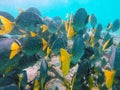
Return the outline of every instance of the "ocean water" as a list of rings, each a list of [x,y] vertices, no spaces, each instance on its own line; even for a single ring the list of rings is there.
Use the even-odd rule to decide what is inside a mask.
[[[57,15],[58,16],[62,17],[64,20],[66,17],[67,12],[69,14],[73,13],[74,14],[78,9],[82,7],[86,9],[89,14],[95,14],[98,20],[98,23],[102,23],[103,24],[103,28],[106,27],[109,22],[113,22],[116,18],[119,18],[120,20],[120,0],[1,0],[0,3],[0,9],[1,11],[5,11],[11,13],[14,17],[18,17],[17,16],[20,12],[19,13],[19,8],[23,9],[24,10],[30,7],[35,7],[39,9],[42,15],[42,17],[46,16],[53,17]],[[120,29],[117,33],[116,31],[117,34],[119,32],[120,35]]]

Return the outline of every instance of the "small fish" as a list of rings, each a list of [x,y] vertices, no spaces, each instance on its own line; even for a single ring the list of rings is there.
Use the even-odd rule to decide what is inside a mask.
[[[114,32],[118,30],[120,27],[120,20],[118,19],[117,19],[113,22],[112,29],[113,33]]]
[[[115,71],[113,70],[109,71],[111,70],[104,70],[105,80],[106,78],[105,82],[106,86],[108,89],[112,88],[113,83],[115,74]]]
[[[19,80],[18,84],[19,90],[24,89],[25,89],[25,88],[27,84],[27,74],[25,70],[23,71],[21,71],[18,75]]]
[[[41,62],[40,71],[40,82],[41,86],[40,84],[41,90],[44,90],[44,85],[47,75],[48,68],[48,64],[46,60],[44,58]]]
[[[105,43],[102,48],[102,52],[103,51],[108,48],[113,44],[113,37],[109,39],[105,42]]]
[[[104,36],[102,44],[105,44],[106,41],[111,38],[111,36],[109,32]]]
[[[119,60],[120,56],[120,48],[115,46],[112,47],[112,51],[109,61],[111,66],[117,73],[119,71],[120,67],[120,58]]]
[[[8,19],[3,16],[0,16],[0,19],[3,25],[1,27],[0,25],[1,30],[0,31],[0,35],[4,35],[10,33],[14,27],[14,22],[12,22]]]
[[[42,19],[37,15],[35,13],[31,12],[24,12],[20,13],[17,17],[15,21],[15,26],[19,29],[25,30],[25,31],[29,33],[30,31],[37,32],[40,28],[40,27],[43,23]]]
[[[62,23],[62,19],[58,16],[54,16],[56,17],[53,17],[53,21],[55,21],[57,25],[58,29],[60,27]]]
[[[52,44],[51,47],[51,53],[58,54],[59,53],[61,48],[66,48],[66,44],[64,43],[66,43],[63,39],[58,37]]]
[[[70,67],[70,55],[69,54],[65,49],[61,48],[60,51],[60,57],[61,65],[61,69],[64,77],[65,76],[68,74]]]
[[[97,19],[93,13],[90,17],[89,15],[89,21],[92,27],[92,28],[96,28],[95,27],[97,23]]]
[[[101,37],[100,37],[102,29],[102,25],[100,24],[98,24],[98,25],[95,32],[94,37],[94,43],[96,44]]]
[[[66,20],[65,25],[65,26],[67,34],[67,38],[70,39],[75,35],[75,32],[73,27],[72,24],[73,20],[72,22],[72,13],[70,16],[70,22],[68,24]]]
[[[107,26],[106,29],[107,31],[111,30],[113,25],[111,21]]]
[[[51,20],[49,24],[48,25],[48,29],[49,33],[51,33],[52,34],[57,32],[57,26],[56,22],[52,20],[52,22]]]
[[[73,18],[73,27],[75,31],[75,32],[79,32],[80,30],[84,28],[88,21],[88,15],[85,9],[83,8],[79,8],[81,9],[78,9]]]
[[[24,55],[28,56],[32,56],[36,54],[41,50],[42,46],[42,41],[37,37],[23,37],[18,40],[21,42],[22,46],[22,51]],[[32,52],[31,53],[31,51],[32,51]]]
[[[72,61],[71,62],[75,64],[79,62],[78,61],[82,58],[83,54],[84,56],[85,48],[82,36],[79,34],[75,37],[72,49]]]

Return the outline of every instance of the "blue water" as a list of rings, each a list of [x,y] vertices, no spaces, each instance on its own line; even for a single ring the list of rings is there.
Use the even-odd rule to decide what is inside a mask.
[[[68,14],[72,13],[75,13],[78,9],[82,7],[86,9],[89,14],[95,14],[98,20],[98,22],[103,24],[103,28],[104,27],[109,23],[107,22],[113,21],[117,18],[119,18],[120,20],[120,0],[1,0],[0,3],[0,10],[9,12],[10,13],[16,18],[19,13],[19,8],[22,8],[24,10],[32,6],[37,7],[40,11],[43,17],[46,16],[54,17],[54,16],[58,15],[62,17],[64,19],[65,19],[67,12]]]

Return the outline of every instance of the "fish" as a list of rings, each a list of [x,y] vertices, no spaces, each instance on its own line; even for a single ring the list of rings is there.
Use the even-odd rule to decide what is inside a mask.
[[[66,52],[68,51],[62,48],[60,50],[60,57],[61,65],[61,69],[64,77],[65,76],[68,74],[70,67],[70,56],[68,52]]]
[[[27,84],[27,73],[24,69],[23,71],[21,71],[18,75],[19,80],[18,85],[19,90],[24,89],[25,89],[25,88]]]
[[[58,54],[59,53],[61,48],[66,48],[66,45],[63,39],[61,38],[57,38],[52,44],[50,48],[51,48],[51,53]]]
[[[117,73],[119,71],[120,67],[119,65],[120,63],[119,57],[120,53],[120,48],[115,46],[112,46],[112,50],[111,55],[109,61],[110,64],[112,69],[114,69]]]
[[[113,44],[113,37],[112,37],[106,41],[102,48],[102,52],[103,51],[108,48]]]
[[[111,21],[107,26],[106,29],[107,31],[111,30],[113,25]]]
[[[77,32],[78,32],[85,27],[85,26],[88,22],[88,15],[85,9],[83,8],[79,8],[81,9],[78,9],[73,18],[73,22],[72,25],[73,23],[73,27],[76,33]]]
[[[15,22],[15,18],[9,13],[4,11],[0,11],[0,16],[2,16],[11,21],[11,22]]]
[[[52,33],[56,33],[58,29],[57,30],[57,25],[55,21],[51,20],[53,21],[50,21],[48,25],[48,29],[49,33],[54,34]]]
[[[78,89],[82,88],[82,85],[84,88],[84,84],[83,84],[85,80],[84,81],[83,77],[88,76],[89,71],[90,67],[90,63],[87,59],[85,60],[79,64],[77,71],[75,77],[76,75],[76,78],[73,85],[73,90],[80,90]],[[87,89],[82,89],[85,90],[89,90]],[[78,84],[79,84],[79,85],[78,86]]]
[[[37,15],[32,12],[23,12],[21,13],[17,16],[17,17],[15,21],[15,26],[19,29],[25,30],[27,32],[33,31],[33,32],[37,33],[37,32],[40,28],[41,25],[43,25],[43,22],[41,18]]]
[[[109,32],[108,33],[107,32],[105,36],[104,36],[102,44],[105,44],[106,41],[111,38],[111,36]]]
[[[95,27],[97,23],[97,19],[95,15],[93,14],[89,16],[89,21],[93,29],[94,27],[95,29]]]
[[[67,33],[67,37],[68,39],[72,39],[72,38],[75,34],[75,33],[72,23],[73,22],[72,17],[72,13],[70,16],[70,21],[69,22],[65,21],[65,28]]]
[[[36,54],[41,50],[42,46],[42,41],[37,37],[22,37],[24,38],[20,38],[19,41],[21,42],[22,46],[22,53],[27,56],[32,56]],[[31,53],[31,51],[32,51],[32,52]]]
[[[12,83],[14,84],[7,85],[3,87],[0,87],[0,90],[19,90],[16,84]]]
[[[120,27],[120,20],[118,19],[117,19],[113,22],[112,29],[113,33],[114,32],[118,30]]]
[[[25,12],[32,12],[39,16],[41,16],[41,12],[35,7],[30,7],[26,9]]]
[[[18,64],[19,59],[20,61],[21,55],[22,46],[19,40],[12,38],[0,38],[0,74],[4,74],[3,73],[5,74],[12,70],[15,66],[16,68],[16,64],[17,66]]]
[[[61,24],[62,26],[62,21],[61,17],[57,16],[55,16],[54,18],[53,16],[53,21],[55,21],[55,23],[56,23],[58,28],[60,28]]]
[[[104,70],[105,82],[106,86],[108,89],[112,88],[113,83],[115,74],[115,71],[113,70],[109,71],[111,70]]]
[[[94,37],[94,44],[96,44],[101,37],[100,35],[101,35],[102,28],[102,24],[98,24],[98,25],[95,32]]]
[[[40,69],[40,84],[41,90],[44,90],[44,85],[47,75],[48,68],[48,64],[46,60],[47,59],[43,59],[41,62]]]
[[[0,16],[0,19],[3,25],[0,26],[1,30],[0,31],[0,35],[4,35],[9,33],[13,30],[14,26],[14,22],[11,21],[3,16]]]
[[[81,35],[79,33],[75,38],[73,43],[72,50],[72,61],[71,62],[75,64],[79,62],[77,61],[81,61],[80,60],[84,54],[85,50],[85,47],[83,39]]]

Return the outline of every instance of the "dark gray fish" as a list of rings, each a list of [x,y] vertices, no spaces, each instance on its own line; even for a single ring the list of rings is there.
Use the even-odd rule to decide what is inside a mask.
[[[120,27],[120,20],[118,19],[117,19],[113,22],[112,29],[113,33],[114,32],[118,30]]]
[[[40,28],[40,27],[43,23],[42,19],[37,15],[32,12],[22,12],[16,19],[16,24],[15,24],[17,28],[24,30],[27,32],[34,31],[32,32],[37,32],[38,28]]]
[[[86,41],[89,41],[90,39],[90,37],[88,33],[85,33],[83,38],[85,42]]]
[[[18,40],[11,38],[1,38],[0,41],[0,74],[7,73],[11,71],[13,69],[18,65],[18,61],[20,60],[21,56],[21,49],[22,45],[21,44]],[[16,50],[11,49],[13,48]],[[16,48],[17,45],[18,48]]]
[[[0,90],[19,90],[16,84],[12,84],[2,87],[0,87]]]
[[[95,41],[94,39],[94,43],[98,42],[98,41],[100,38],[101,33],[102,29],[102,25],[100,24],[99,23],[96,29],[96,31],[94,37]]]
[[[60,27],[62,23],[62,19],[58,16],[55,16],[53,19],[53,21],[55,21],[57,25],[57,27]]]
[[[29,79],[27,78],[27,72],[25,70],[22,71],[18,74],[18,78],[22,80],[19,81],[19,88],[20,90],[24,90],[26,88],[26,85],[27,85],[27,80]],[[22,79],[21,79],[22,78]]]
[[[79,34],[75,37],[72,49],[72,55],[73,59],[72,57],[72,63],[77,64],[75,63],[79,63],[78,62],[84,54],[85,50],[84,41],[81,35]]]
[[[40,39],[36,37],[28,37],[24,38],[21,38],[20,41],[23,47],[22,52],[27,56],[32,56],[38,53],[42,47],[42,43]]]
[[[32,12],[38,15],[39,16],[41,16],[41,14],[39,10],[35,7],[31,7],[27,9],[26,12]]]
[[[88,15],[85,9],[83,8],[82,8],[78,9],[78,10],[75,14],[73,18],[73,26],[75,31],[78,32],[83,28],[84,28],[88,21]]]
[[[49,26],[48,24],[48,29],[49,33],[53,34],[57,32],[57,25],[55,21],[50,21]]]
[[[15,21],[15,19],[10,13],[2,11],[0,11],[0,16],[3,16],[13,22]]]
[[[116,46],[112,47],[112,53],[109,61],[111,66],[113,66],[111,67],[117,71],[120,70],[120,48],[118,47],[114,47]]]
[[[103,40],[102,44],[105,44],[106,41],[111,38],[111,34],[110,36],[109,31],[105,36]]]
[[[48,64],[46,60],[44,58],[41,62],[40,69],[40,83],[41,85],[40,86],[41,90],[44,90],[44,84],[47,76],[48,68]]]
[[[93,28],[95,27],[97,23],[97,19],[93,13],[91,16],[90,23]]]
[[[57,38],[52,44],[51,49],[52,51],[51,52],[55,53],[53,54],[58,54],[59,53],[61,48],[66,48],[66,45],[62,38]]]

